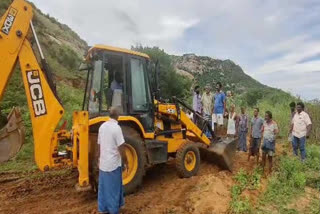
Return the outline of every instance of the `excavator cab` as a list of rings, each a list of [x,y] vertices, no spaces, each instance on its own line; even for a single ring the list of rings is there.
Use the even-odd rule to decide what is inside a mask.
[[[118,108],[121,116],[133,116],[139,120],[147,132],[152,132],[154,127],[153,122],[153,104],[148,76],[149,62],[149,57],[144,54],[132,51],[101,45],[97,45],[90,49],[87,59],[88,66],[86,66],[88,71],[85,91],[84,95],[83,110],[89,111],[89,119],[106,116],[108,116],[108,111],[111,106]]]

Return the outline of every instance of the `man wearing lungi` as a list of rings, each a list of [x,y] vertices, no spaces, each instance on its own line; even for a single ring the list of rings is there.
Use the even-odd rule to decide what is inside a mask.
[[[117,108],[111,107],[110,112],[110,119],[102,124],[99,129],[98,139],[98,143],[100,146],[99,175],[98,198],[98,211],[102,213],[119,214],[120,207],[124,205],[124,201],[122,181],[122,167],[121,156],[124,163],[124,168],[127,169],[127,159],[125,154],[124,145],[125,141],[122,132],[117,120],[119,115]]]

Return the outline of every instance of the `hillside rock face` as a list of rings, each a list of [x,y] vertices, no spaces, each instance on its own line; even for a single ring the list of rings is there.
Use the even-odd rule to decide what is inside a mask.
[[[240,93],[244,92],[251,88],[257,88],[266,87],[246,74],[244,72],[241,67],[229,59],[225,60],[221,60],[212,58],[205,56],[199,56],[192,54],[185,54],[182,56],[172,56],[174,66],[178,73],[191,79],[194,81],[194,84],[198,83],[203,88],[206,84],[210,84],[214,88],[215,83],[219,81],[224,85],[225,90],[231,90]]]

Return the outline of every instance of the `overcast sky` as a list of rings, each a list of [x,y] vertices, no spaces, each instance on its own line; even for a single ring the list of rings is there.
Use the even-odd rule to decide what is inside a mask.
[[[105,44],[128,48],[132,45],[137,44],[152,46],[158,46],[170,54],[194,53],[198,55],[205,55],[222,59],[230,59],[241,66],[245,72],[265,84],[289,91],[306,99],[320,98],[320,0],[314,0],[218,0],[134,0],[52,0],[48,1],[40,0],[31,0],[37,7],[69,26],[91,45],[96,44]]]

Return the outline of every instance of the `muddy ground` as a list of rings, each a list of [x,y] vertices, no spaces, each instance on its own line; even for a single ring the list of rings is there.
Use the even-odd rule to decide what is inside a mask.
[[[129,214],[171,213],[201,213],[205,214],[218,213],[226,213],[231,199],[230,189],[234,182],[231,176],[241,168],[251,171],[255,165],[254,161],[247,162],[247,153],[236,153],[233,173],[220,169],[216,166],[210,163],[202,161],[198,175],[187,179],[181,179],[177,176],[173,161],[167,164],[155,166],[147,171],[142,188],[137,193],[127,196],[125,199],[126,204],[121,213]],[[96,195],[91,192],[77,192],[74,186],[77,181],[77,173],[70,170],[66,170],[62,173],[58,171],[47,174],[36,172],[26,174],[6,173],[0,174],[0,213],[43,213],[47,214],[52,213],[97,213],[97,206]],[[258,196],[260,189],[247,194],[253,200]]]

